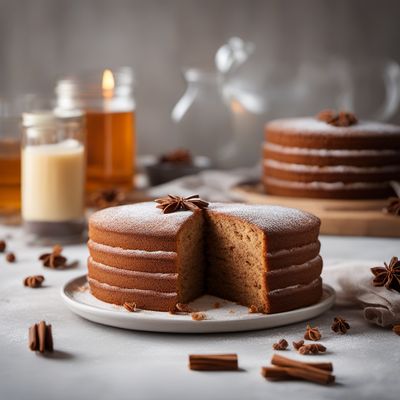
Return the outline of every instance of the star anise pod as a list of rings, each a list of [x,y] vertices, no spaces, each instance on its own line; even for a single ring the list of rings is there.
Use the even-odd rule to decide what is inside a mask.
[[[155,200],[158,203],[157,208],[161,208],[164,214],[171,213],[178,211],[188,210],[195,211],[207,208],[209,203],[201,199],[200,199],[199,195],[194,195],[187,197],[183,197],[171,195]]]
[[[384,210],[386,212],[393,215],[400,216],[400,197],[392,197],[388,199],[388,204]]]
[[[160,163],[183,164],[192,164],[192,156],[189,150],[181,148],[182,149],[177,149],[171,152],[162,155],[159,159]]]
[[[297,342],[295,341],[292,342],[293,346],[295,350],[299,350],[304,344],[304,340],[301,340]]]
[[[343,318],[339,316],[338,316],[336,317],[335,317],[333,322],[331,326],[332,331],[342,334],[346,334],[347,330],[350,329],[350,326],[348,322]]]
[[[106,208],[108,207],[121,205],[125,203],[126,199],[126,193],[116,188],[106,189],[102,191],[94,193],[91,197],[90,202],[95,208],[100,209]]]
[[[278,351],[285,350],[286,350],[288,346],[288,342],[284,339],[282,339],[272,345],[273,349]]]
[[[66,266],[67,258],[61,255],[63,249],[60,245],[55,245],[52,252],[50,253],[46,253],[42,254],[38,259],[42,261],[43,265],[43,266],[55,269],[58,268],[62,268]]]
[[[316,341],[320,340],[322,335],[321,334],[318,328],[319,327],[312,327],[308,324],[307,323],[306,331],[304,335],[304,339],[309,340]]]
[[[36,288],[40,287],[45,279],[44,276],[40,275],[32,275],[34,276],[29,276],[24,279],[23,282],[24,286],[32,288]]]
[[[326,347],[320,344],[306,344],[308,345],[304,345],[299,348],[298,351],[300,354],[305,355],[317,354],[326,352]]]
[[[339,127],[345,127],[353,125],[358,122],[357,118],[354,113],[343,111],[337,112],[334,110],[327,109],[320,112],[316,117],[319,120],[331,125]]]
[[[373,280],[373,285],[379,287],[384,286],[388,289],[392,289],[396,291],[400,292],[400,262],[397,257],[392,257],[392,258],[388,266],[385,261],[384,267],[375,267],[371,268],[371,272],[375,277]]]

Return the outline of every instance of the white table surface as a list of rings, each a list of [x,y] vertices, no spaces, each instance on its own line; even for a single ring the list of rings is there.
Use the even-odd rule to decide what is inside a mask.
[[[342,309],[337,307],[311,322],[321,327],[324,337],[322,341],[328,349],[328,353],[322,356],[307,357],[311,361],[333,361],[337,382],[332,388],[304,382],[269,382],[260,376],[260,367],[268,364],[273,353],[271,345],[283,336],[290,342],[300,338],[304,331],[305,323],[268,330],[243,333],[194,335],[162,334],[127,331],[95,324],[78,317],[66,308],[60,297],[60,287],[68,280],[85,272],[86,249],[84,245],[66,247],[65,254],[71,259],[80,259],[80,266],[75,270],[56,271],[43,268],[37,259],[43,248],[28,248],[23,243],[23,234],[18,228],[0,227],[0,239],[9,234],[8,247],[17,254],[18,262],[9,265],[0,254],[0,400],[47,399],[94,399],[98,400],[121,399],[283,399],[400,399],[400,338],[390,331],[367,324],[362,318],[360,310],[353,308]],[[399,255],[400,241],[396,239],[333,237],[321,237],[322,253],[327,266],[333,260],[367,259],[387,261],[392,255]],[[188,370],[188,355],[192,353],[222,353],[226,352],[238,353],[241,372],[197,372]],[[28,350],[27,343],[28,326],[43,319],[52,324],[56,351],[53,356],[43,357]],[[338,314],[348,318],[352,328],[347,335],[339,336],[330,332],[331,320]],[[23,287],[22,279],[29,274],[45,274],[45,288],[33,289]],[[293,350],[282,354],[295,358],[301,358]]]

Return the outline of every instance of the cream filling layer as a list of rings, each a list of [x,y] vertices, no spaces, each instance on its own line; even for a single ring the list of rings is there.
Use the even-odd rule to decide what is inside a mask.
[[[162,292],[151,290],[147,290],[131,288],[123,288],[115,286],[110,285],[96,280],[92,278],[88,277],[88,281],[90,285],[93,285],[101,288],[105,290],[116,292],[133,293],[140,295],[141,294],[146,296],[170,298],[173,298],[177,296],[177,292]]]
[[[400,172],[400,165],[394,165],[370,167],[346,166],[341,165],[333,166],[318,166],[301,164],[287,163],[275,160],[270,159],[264,160],[263,165],[275,169],[293,172],[306,173],[360,173],[358,174],[367,173],[379,173]]]
[[[106,272],[124,276],[127,276],[140,278],[160,280],[165,279],[177,279],[179,273],[169,273],[151,272],[147,272],[131,270],[124,269],[111,266],[95,261],[92,257],[88,257],[93,266]]]
[[[268,293],[271,296],[281,296],[290,295],[296,292],[301,291],[306,291],[316,287],[319,286],[322,281],[320,277],[319,277],[307,284],[301,284],[289,286],[286,287],[273,290]]]
[[[350,183],[338,182],[320,182],[322,181],[304,182],[292,181],[274,178],[275,177],[265,177],[264,180],[265,183],[286,188],[301,189],[305,189],[332,190],[347,190],[370,189],[380,189],[389,187],[389,182],[354,182]]]
[[[176,258],[177,254],[176,252],[164,251],[150,251],[135,249],[125,249],[118,247],[114,247],[98,243],[90,239],[88,242],[88,247],[94,250],[101,252],[130,257],[148,259],[154,259],[159,258],[165,259],[172,260]]]
[[[386,149],[379,150],[369,149],[350,150],[344,149],[323,149],[305,148],[285,146],[270,142],[268,142],[263,145],[265,149],[278,153],[294,155],[314,156],[323,157],[356,157],[383,156],[392,156],[398,155],[400,158],[400,151],[396,150]]]

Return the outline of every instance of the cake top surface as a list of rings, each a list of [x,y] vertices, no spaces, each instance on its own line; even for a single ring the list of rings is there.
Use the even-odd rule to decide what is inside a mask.
[[[235,217],[255,225],[266,232],[270,235],[275,235],[297,233],[309,231],[314,228],[319,228],[320,224],[319,218],[309,213],[297,209],[279,206],[265,205],[250,205],[235,203],[230,204],[220,203],[211,203],[208,210],[212,212],[216,212]]]
[[[193,215],[193,211],[181,211],[165,214],[158,208],[154,202],[146,202],[136,204],[112,207],[94,213],[90,218],[89,225],[105,231],[151,236],[153,234],[158,236],[176,234],[184,223]],[[306,231],[319,226],[320,222],[316,216],[296,209],[277,206],[236,204],[224,203],[211,203],[207,210],[235,217],[250,223],[271,234],[292,233]]]
[[[169,214],[165,214],[158,208],[156,202],[147,202],[107,208],[96,212],[90,217],[89,226],[94,226],[99,229],[112,232],[126,233],[149,236],[153,233],[160,236],[165,235],[171,235],[176,234],[185,222],[192,217],[193,212],[189,211],[180,211]]]
[[[290,118],[273,120],[266,125],[266,130],[275,131],[280,131],[284,133],[302,134],[323,134],[346,135],[372,135],[383,134],[400,136],[400,126],[378,122],[368,121],[364,121],[362,120],[353,125],[345,127],[339,127],[331,125],[323,121],[318,120],[313,117],[305,117],[301,118]]]

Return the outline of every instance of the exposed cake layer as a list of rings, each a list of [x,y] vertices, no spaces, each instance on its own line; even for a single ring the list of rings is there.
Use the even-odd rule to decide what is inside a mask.
[[[287,146],[283,146],[272,142],[266,142],[263,147],[264,160],[275,160],[286,163],[317,166],[368,166],[399,165],[400,154],[400,150],[386,149],[379,150],[373,149],[360,149],[356,150],[338,149],[323,149],[303,148]],[[390,142],[387,143],[389,148]]]
[[[150,272],[173,273],[177,271],[177,252],[156,251],[152,251],[125,249],[118,247],[114,247],[94,242],[91,238],[88,243],[89,252],[92,258],[98,262],[107,265],[119,268],[137,271]]]
[[[271,309],[275,313],[287,311],[311,305],[316,303],[321,299],[323,291],[321,278],[318,278],[306,285],[296,285],[282,289],[276,290],[268,294],[268,300],[269,308],[268,313]]]
[[[168,311],[173,310],[177,301],[177,293],[165,293],[148,290],[131,289],[121,288],[102,283],[94,279],[89,277],[88,280],[93,295],[101,300],[109,303],[122,305],[126,302],[130,302],[135,303],[138,308],[148,309],[158,311]],[[276,290],[268,294],[267,298],[269,306],[265,312],[270,313],[275,313],[287,311],[307,306],[315,303],[319,301],[322,295],[322,278],[318,278],[306,285],[296,285],[282,289]]]
[[[152,290],[156,292],[177,292],[177,273],[169,273],[147,272],[130,270],[113,267],[95,261],[89,256],[88,263],[88,272],[90,277],[100,282],[123,288],[133,288],[145,290]]]
[[[194,218],[196,213],[189,211],[184,211],[174,214],[172,219],[169,214],[163,214],[160,210],[156,209],[154,203],[150,202],[135,204],[135,208],[129,205],[105,209],[92,215],[89,226],[89,236],[94,242],[127,249],[139,249],[147,251],[167,251],[176,252],[177,248],[177,243],[176,238],[181,227],[188,221]]]
[[[126,302],[136,303],[137,308],[158,311],[169,311],[174,309],[178,299],[176,292],[159,292],[151,290],[131,289],[118,287],[99,282],[89,276],[88,280],[92,294],[97,298],[108,303],[122,305]]]
[[[211,214],[222,215],[226,218],[232,220],[237,219],[252,225],[256,228],[266,233],[268,241],[267,252],[271,253],[283,249],[288,249],[309,244],[318,240],[320,221],[317,217],[311,214],[297,209],[277,206],[270,206],[256,205],[246,206],[238,204],[234,204],[212,203],[207,210],[207,215]]]
[[[173,252],[150,251],[123,249],[118,247],[114,247],[96,243],[89,239],[88,246],[90,256],[98,262],[106,265],[124,269],[147,272],[174,273],[177,271],[177,254]],[[286,267],[291,265],[304,263],[318,256],[320,249],[320,242],[316,240],[309,243],[295,247],[267,252],[268,262],[268,269],[273,270]]]
[[[400,149],[400,128],[394,125],[365,121],[360,121],[356,124],[348,127],[336,127],[311,117],[309,118],[296,118],[284,119],[272,121],[266,125],[265,136],[267,142],[290,147],[322,149],[344,149],[348,150],[353,149],[357,150],[362,149]]]
[[[278,196],[290,196],[301,197],[318,198],[357,199],[362,198],[366,199],[381,198],[387,197],[391,195],[393,191],[388,182],[370,182],[346,183],[340,182],[303,182],[284,180],[271,177],[264,177],[263,182],[267,192],[270,194]]]
[[[264,172],[265,176],[277,178],[277,179],[301,182],[342,182],[346,183],[365,182],[378,182],[394,180],[400,178],[400,165],[371,166],[367,167],[343,165],[327,166],[305,165],[281,162],[272,159],[264,160]]]
[[[177,292],[177,281],[178,273],[145,272],[119,268],[107,265],[94,261],[92,257],[88,258],[88,272],[90,277],[100,282],[122,288],[132,288],[165,292]],[[278,269],[267,271],[265,278],[265,285],[269,291],[297,284],[305,284],[314,280],[321,275],[322,267],[322,260],[319,255],[301,264],[287,264]]]

